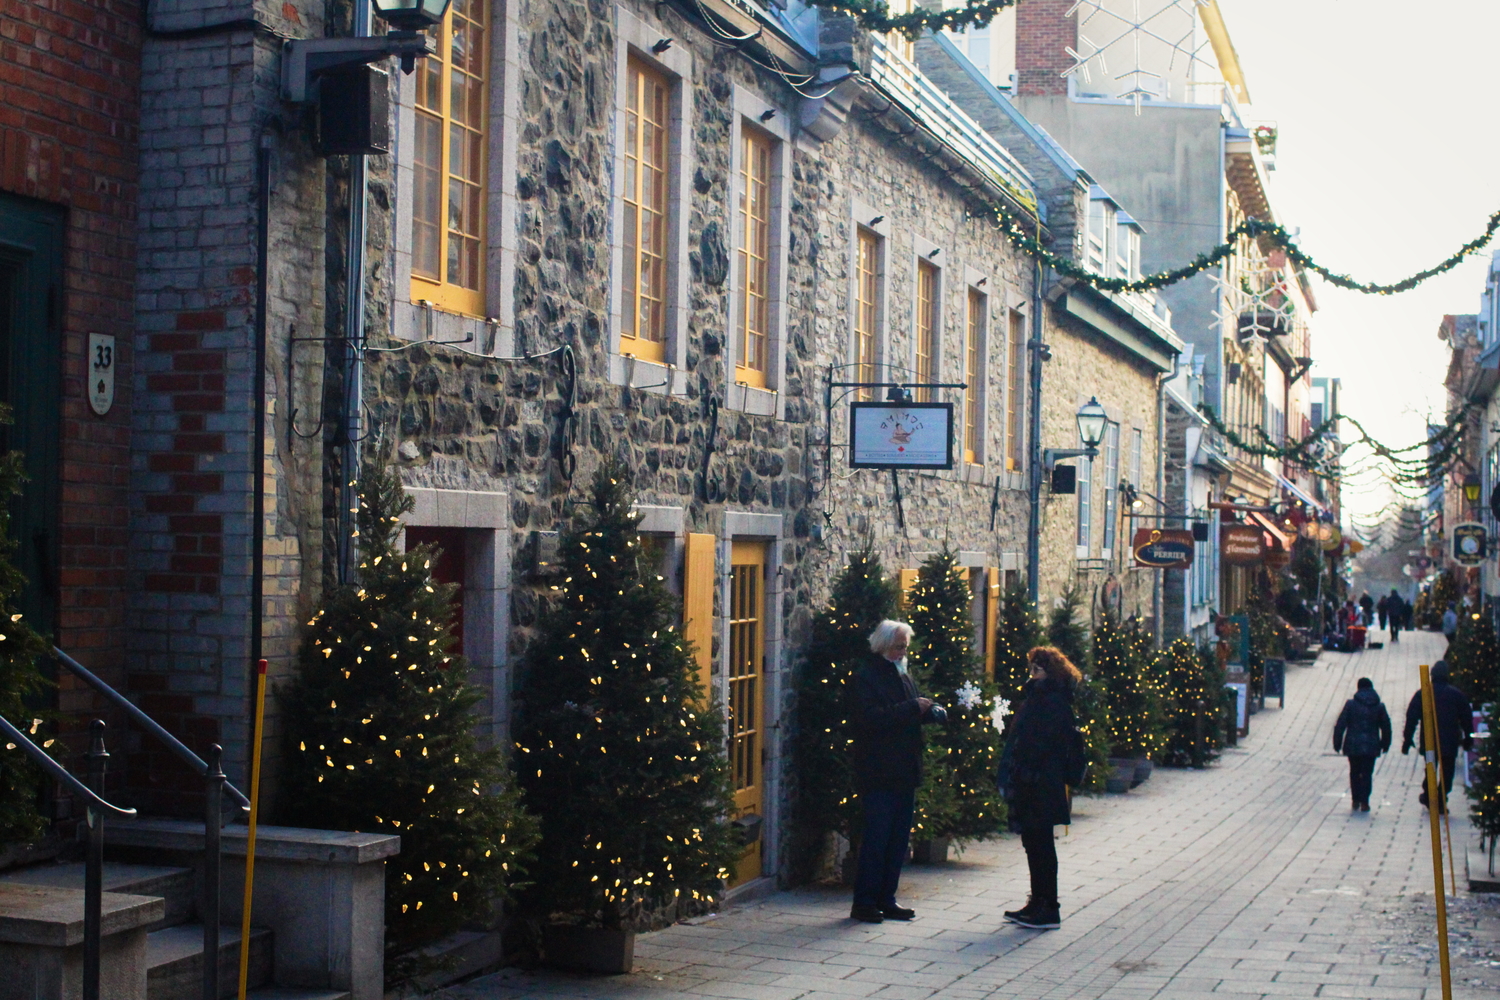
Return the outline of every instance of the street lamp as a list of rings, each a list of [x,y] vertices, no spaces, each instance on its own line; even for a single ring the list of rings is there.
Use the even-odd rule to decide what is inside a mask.
[[[290,103],[304,103],[316,97],[313,86],[319,77],[354,70],[391,56],[399,56],[403,73],[411,74],[416,60],[436,52],[434,41],[422,31],[441,23],[452,0],[371,0],[375,12],[395,29],[383,36],[356,36],[291,40],[283,43],[282,80],[282,98]]]
[[[441,23],[451,0],[371,0],[375,13],[398,31],[417,32]]]
[[[1478,474],[1471,472],[1464,479],[1462,486],[1464,496],[1471,505],[1477,505],[1479,501],[1481,492],[1481,482]]]
[[[1080,449],[1046,449],[1043,454],[1044,466],[1050,472],[1058,461],[1066,458],[1085,457],[1091,461],[1097,457],[1108,419],[1105,408],[1092,396],[1088,403],[1084,404],[1077,413],[1076,419],[1080,438],[1085,446]]]

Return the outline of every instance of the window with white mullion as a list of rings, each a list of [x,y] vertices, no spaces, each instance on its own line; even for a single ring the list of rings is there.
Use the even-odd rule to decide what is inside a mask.
[[[1103,553],[1107,556],[1111,556],[1114,550],[1118,513],[1119,462],[1120,424],[1111,422],[1107,425],[1103,447],[1104,473],[1104,528],[1102,542]]]

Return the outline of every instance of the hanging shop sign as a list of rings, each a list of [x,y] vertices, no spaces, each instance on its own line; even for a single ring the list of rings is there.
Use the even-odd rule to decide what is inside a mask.
[[[1262,529],[1254,526],[1239,524],[1221,526],[1220,545],[1220,554],[1224,562],[1240,566],[1257,565],[1263,562],[1265,551],[1265,537]]]
[[[1334,552],[1342,548],[1343,537],[1341,531],[1337,526],[1330,524],[1325,524],[1320,527],[1319,538],[1319,543],[1324,552]]]
[[[1137,565],[1161,569],[1187,569],[1191,567],[1194,557],[1194,534],[1191,530],[1138,528],[1134,536],[1132,547]]]
[[[1479,566],[1487,556],[1487,530],[1482,524],[1469,522],[1455,525],[1452,532],[1453,540],[1453,558],[1463,566]]]
[[[851,404],[850,466],[854,468],[905,469],[951,469],[953,465],[953,403],[856,402]]]

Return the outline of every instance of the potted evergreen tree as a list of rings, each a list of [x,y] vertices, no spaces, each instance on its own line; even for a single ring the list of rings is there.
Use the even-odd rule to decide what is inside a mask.
[[[527,915],[542,928],[543,951],[548,962],[598,972],[629,972],[638,924],[709,906],[744,848],[730,818],[732,805],[722,717],[696,682],[696,664],[680,627],[680,605],[645,563],[623,466],[603,466],[560,543],[561,582],[521,660],[512,766],[542,829],[531,884],[521,899]]]
[[[1106,791],[1115,770],[1110,762],[1109,707],[1098,680],[1094,675],[1087,630],[1081,622],[1082,596],[1077,588],[1070,588],[1052,609],[1048,617],[1047,642],[1064,653],[1084,673],[1084,679],[1075,692],[1074,709],[1080,730],[1084,734],[1088,769],[1083,791],[1095,793]],[[1124,784],[1117,791],[1128,791],[1133,775],[1133,765],[1130,774],[1118,779]]]
[[[1481,610],[1468,609],[1459,615],[1457,632],[1444,658],[1449,663],[1451,682],[1463,692],[1476,707],[1495,701],[1500,695],[1500,645],[1495,632],[1492,606],[1487,602]]]
[[[1220,692],[1223,686],[1222,674],[1210,649],[1196,647],[1190,638],[1184,636],[1175,640],[1158,654],[1158,672],[1163,684],[1162,699],[1164,722],[1161,763],[1178,767],[1206,767],[1218,754],[1221,732]]]
[[[430,967],[415,951],[473,923],[487,924],[522,874],[535,837],[535,823],[522,809],[499,748],[484,745],[475,737],[475,707],[484,693],[470,683],[467,660],[452,652],[455,587],[433,581],[430,568],[437,550],[423,545],[402,553],[397,547],[402,515],[414,508],[395,474],[376,468],[361,478],[357,522],[361,550],[355,581],[332,589],[308,625],[300,650],[298,675],[278,693],[285,733],[280,818],[282,823],[322,829],[376,831],[401,836],[401,851],[384,865],[387,979],[405,981]]]
[[[1107,610],[1094,634],[1093,651],[1093,670],[1102,687],[1109,714],[1109,743],[1112,767],[1111,792],[1116,790],[1123,779],[1130,787],[1142,780],[1141,762],[1148,761],[1156,740],[1156,723],[1158,712],[1150,679],[1147,674],[1137,629],[1121,624],[1114,612]]]
[[[794,753],[796,767],[794,877],[798,882],[813,879],[824,869],[826,860],[838,854],[830,848],[838,837],[851,848],[844,857],[846,869],[857,855],[856,838],[860,811],[850,757],[852,736],[847,709],[847,687],[855,672],[870,656],[868,638],[881,621],[897,616],[898,584],[885,576],[879,558],[868,544],[852,553],[848,562],[834,580],[828,605],[815,616],[797,688],[798,700]],[[839,878],[852,879],[852,871],[839,871]]]

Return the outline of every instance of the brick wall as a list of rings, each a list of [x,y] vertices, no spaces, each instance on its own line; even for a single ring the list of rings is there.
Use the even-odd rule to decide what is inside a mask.
[[[1067,15],[1074,0],[1028,0],[1017,5],[1016,48],[1018,95],[1024,96],[1067,95],[1067,78],[1060,75],[1073,65],[1073,60],[1066,52],[1067,47],[1077,49],[1078,35],[1076,18]]]
[[[59,390],[61,426],[58,599],[57,642],[110,681],[122,680],[127,517],[132,309],[137,208],[140,32],[138,4],[132,0],[58,1],[0,0],[0,191],[53,203],[66,209],[65,298],[61,319],[63,379]],[[115,335],[117,384],[113,408],[104,418],[93,413],[85,396],[88,374],[87,335],[91,332]],[[59,702],[65,710],[83,711],[96,706],[91,697],[65,678]]]

